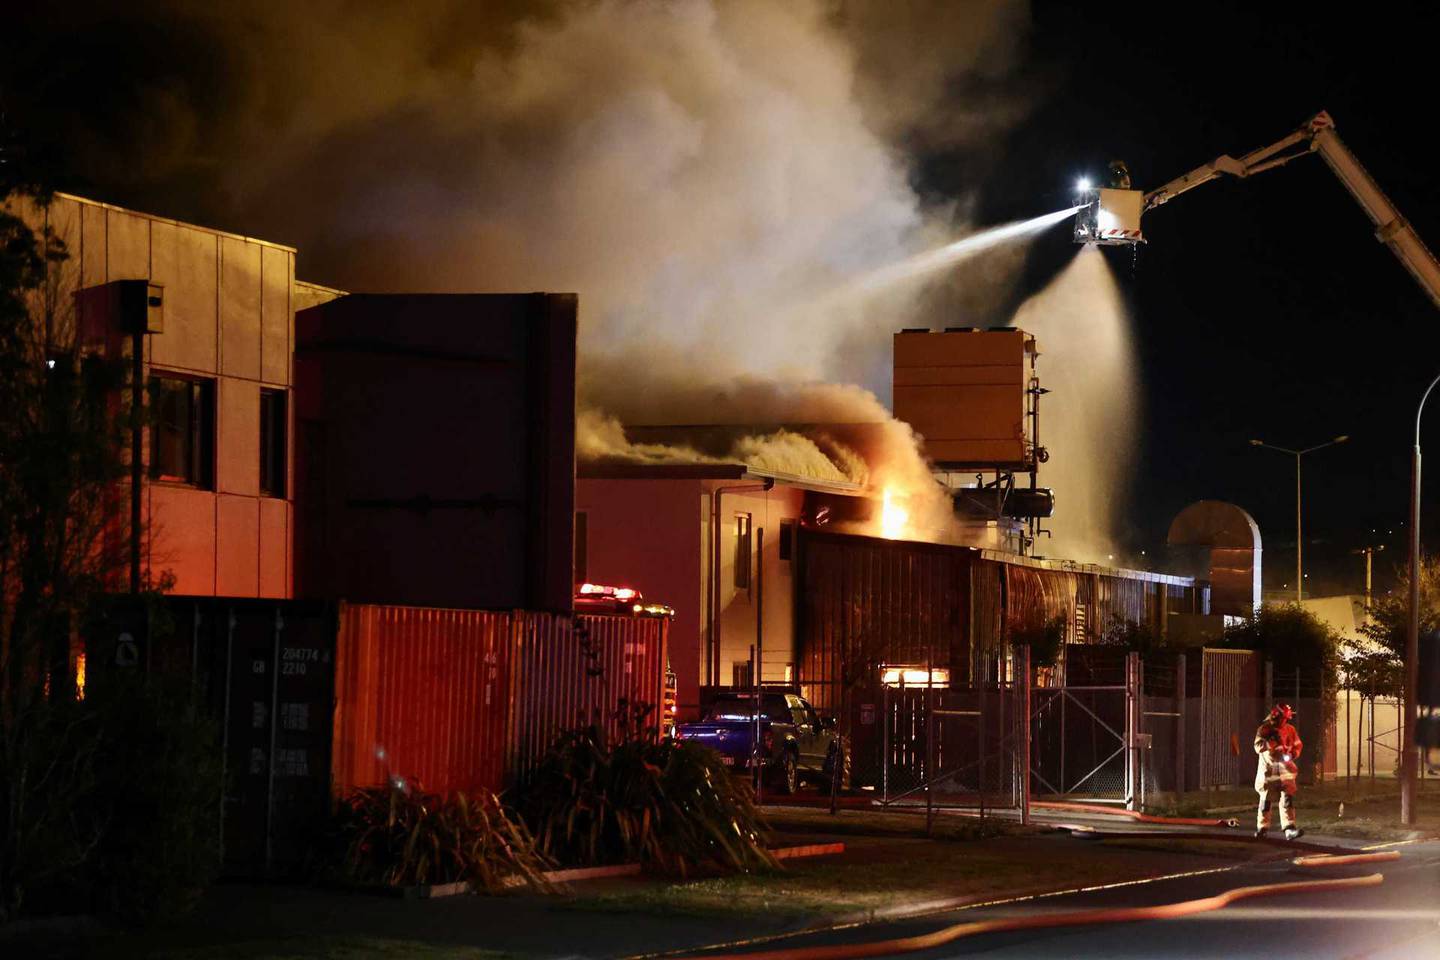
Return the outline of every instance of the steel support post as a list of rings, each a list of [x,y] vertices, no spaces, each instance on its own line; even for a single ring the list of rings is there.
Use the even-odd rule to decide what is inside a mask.
[[[1030,824],[1031,746],[1031,685],[1032,681],[1030,647],[1026,644],[1016,651],[1020,660],[1019,669],[1023,691],[1020,704],[1021,716],[1022,743],[1021,756],[1022,773],[1020,779],[1021,821],[1024,826]]]

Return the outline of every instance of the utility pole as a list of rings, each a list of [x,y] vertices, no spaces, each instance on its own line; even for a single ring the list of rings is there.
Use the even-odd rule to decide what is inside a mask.
[[[1385,551],[1385,544],[1380,544],[1356,549],[1351,551],[1351,555],[1363,555],[1365,559],[1365,609],[1368,615],[1372,605],[1372,585],[1373,559],[1374,553]]]
[[[1329,441],[1307,448],[1298,450],[1277,446],[1255,439],[1249,441],[1252,446],[1267,448],[1294,456],[1296,468],[1296,524],[1297,546],[1296,569],[1296,603],[1303,601],[1303,549],[1301,459],[1305,454],[1348,441],[1348,435],[1340,435]]]
[[[1420,526],[1421,502],[1421,459],[1420,426],[1426,401],[1440,380],[1438,375],[1425,390],[1417,409],[1412,457],[1409,544],[1409,609],[1404,662],[1405,678],[1401,765],[1401,821],[1407,825],[1414,825],[1416,817],[1416,785],[1417,765],[1416,724],[1418,713],[1419,642],[1421,559]]]

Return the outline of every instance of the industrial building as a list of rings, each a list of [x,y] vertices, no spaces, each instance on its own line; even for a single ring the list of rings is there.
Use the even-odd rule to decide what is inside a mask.
[[[1211,613],[1209,585],[1194,579],[1026,557],[1056,504],[1037,479],[1043,462],[1035,340],[1020,330],[905,331],[895,337],[894,410],[918,431],[951,507],[946,543],[880,538],[881,497],[863,482],[797,476],[708,455],[691,462],[575,461],[575,295],[354,295],[295,280],[295,250],[59,194],[50,206],[28,211],[68,244],[63,289],[74,298],[81,347],[140,361],[158,416],[143,437],[129,488],[144,519],[137,574],[148,583],[171,571],[183,633],[143,663],[187,668],[227,710],[227,756],[245,777],[227,842],[268,864],[275,855],[274,810],[397,773],[440,789],[495,789],[524,769],[561,728],[663,700],[666,669],[674,671],[680,717],[692,716],[716,689],[772,684],[795,688],[838,719],[858,752],[884,765],[922,740],[915,729],[893,741],[900,715],[880,709],[913,673],[955,692],[1012,684],[1014,632],[1058,621],[1066,645],[1089,644],[1118,619],[1159,631]],[[1219,507],[1205,509],[1175,537],[1211,548],[1227,610],[1242,608],[1260,567],[1254,522]],[[675,611],[657,622],[625,609],[572,615],[580,583],[625,585]],[[634,439],[704,445],[757,424],[626,425]],[[827,433],[860,441],[876,424],[824,424]],[[290,657],[321,671],[291,678]],[[1143,695],[1127,673],[1121,704]],[[1235,774],[1200,766],[1197,783]],[[1170,689],[1181,698],[1190,678],[1182,672]],[[1064,657],[1050,679],[1064,685]]]
[[[155,583],[168,570],[176,594],[283,599],[293,596],[292,533],[294,518],[291,391],[295,294],[295,249],[58,193],[47,207],[21,206],[19,213],[36,227],[49,229],[66,246],[70,258],[52,267],[62,306],[74,303],[77,344],[121,361],[140,356],[143,378],[157,407],[155,423],[140,437],[143,453],[124,494],[127,500],[138,497],[144,535],[138,554],[140,579]]]

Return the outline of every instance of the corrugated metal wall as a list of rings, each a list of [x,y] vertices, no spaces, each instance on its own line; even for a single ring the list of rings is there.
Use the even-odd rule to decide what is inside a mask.
[[[392,775],[420,780],[426,789],[472,791],[496,787],[503,780],[506,730],[515,621],[511,613],[348,604],[342,609],[337,655],[335,735],[333,782],[340,787],[374,785]]]
[[[802,571],[798,580],[799,678],[813,704],[822,712],[845,713],[848,707],[846,692],[877,682],[880,665],[924,665],[933,660],[935,666],[949,669],[953,677],[969,679],[969,572],[974,552],[944,546],[802,531]]]
[[[664,682],[669,620],[607,616],[582,616],[574,619],[547,614],[526,614],[518,650],[511,743],[510,776],[523,776],[540,759],[562,731],[582,725],[599,724],[614,738],[627,725],[658,731]]]
[[[496,612],[374,605],[344,605],[337,642],[335,740],[333,786],[338,791],[377,784],[394,775],[421,782],[425,789],[441,792],[499,790],[534,763],[562,730],[599,717],[615,732],[619,714],[632,703],[659,704],[663,688],[668,620],[588,615],[573,618],[524,611]],[[658,727],[658,710],[652,710],[645,722]]]
[[[802,531],[797,597],[799,677],[818,709],[845,714],[841,692],[871,682],[879,664],[922,664],[933,654],[936,666],[949,667],[954,682],[969,682],[982,653],[1000,654],[1007,626],[1033,626],[1059,616],[1067,625],[1068,642],[1094,642],[1118,618],[1163,630],[1165,612],[1195,610],[1195,586],[1079,565],[1060,567],[1019,559],[999,559],[971,548]]]

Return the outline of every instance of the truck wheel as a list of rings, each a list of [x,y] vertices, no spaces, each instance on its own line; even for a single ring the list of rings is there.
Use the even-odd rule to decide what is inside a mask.
[[[797,761],[794,752],[786,750],[782,755],[776,774],[776,788],[780,794],[791,795],[797,792],[799,782]]]

